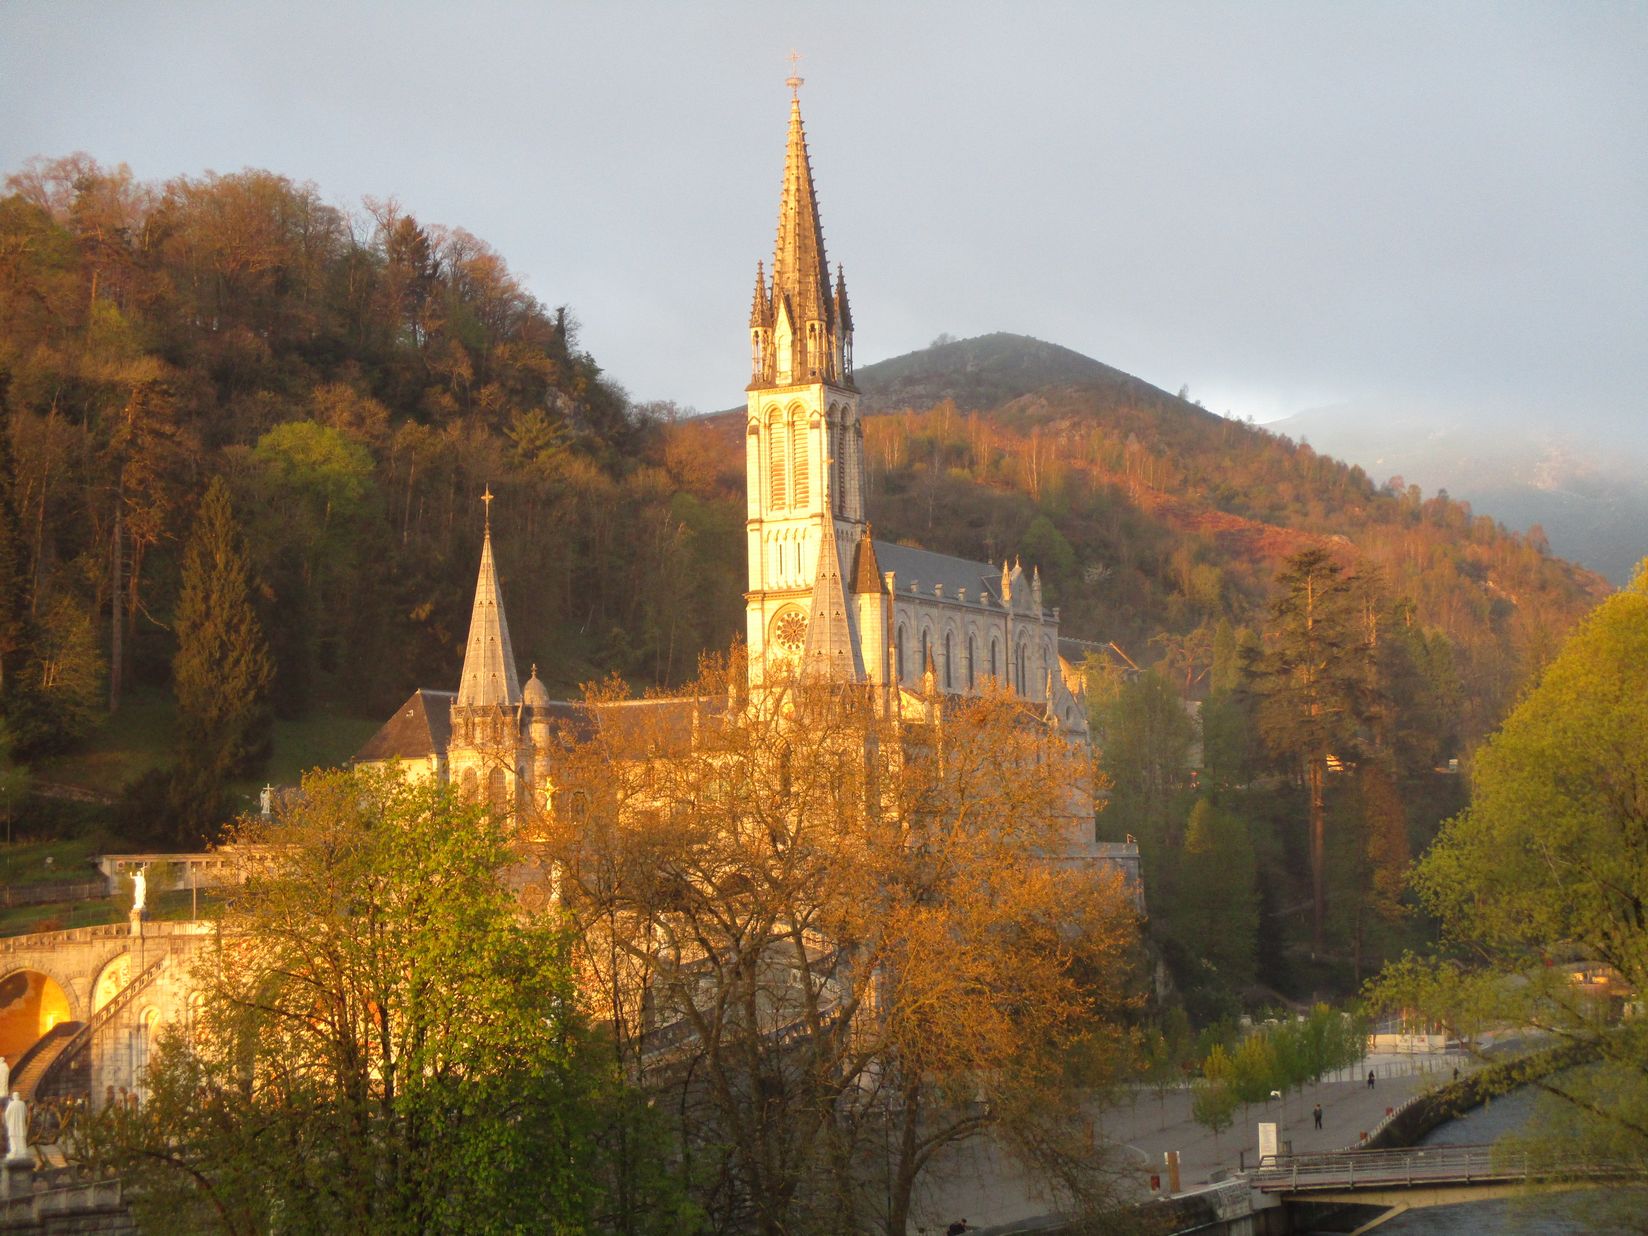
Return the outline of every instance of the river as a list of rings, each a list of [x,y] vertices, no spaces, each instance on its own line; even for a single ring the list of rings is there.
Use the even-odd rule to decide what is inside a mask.
[[[1599,1193],[1575,1193],[1537,1195],[1418,1210],[1395,1218],[1377,1229],[1382,1236],[1555,1236],[1602,1233],[1632,1233],[1642,1229],[1610,1225],[1605,1214],[1598,1213]],[[1484,1144],[1524,1128],[1533,1117],[1537,1098],[1533,1089],[1524,1089],[1493,1101],[1437,1128],[1420,1141],[1420,1145]]]

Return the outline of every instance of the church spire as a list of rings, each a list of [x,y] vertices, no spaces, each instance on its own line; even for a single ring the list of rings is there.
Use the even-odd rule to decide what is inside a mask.
[[[829,273],[811,167],[798,97],[792,100],[783,186],[773,264],[773,303],[787,302],[792,321],[798,325],[811,321],[833,323],[834,317]]]
[[[821,522],[818,566],[809,607],[809,619],[802,657],[802,674],[821,674],[837,680],[859,682],[865,678],[863,655],[855,635],[832,521],[825,517]]]
[[[514,707],[521,702],[521,692],[494,561],[490,532],[490,505],[493,498],[489,489],[483,496],[487,514],[480,565],[460,685],[456,700],[457,707]]]

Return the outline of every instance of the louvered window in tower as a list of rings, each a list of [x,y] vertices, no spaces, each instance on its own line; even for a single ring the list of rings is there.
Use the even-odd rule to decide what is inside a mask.
[[[848,472],[847,455],[849,448],[849,433],[844,422],[837,433],[835,460],[836,484],[836,511],[844,516],[847,510],[847,480]]]
[[[776,412],[769,419],[768,428],[769,464],[769,475],[771,495],[770,505],[776,508],[786,506],[786,481],[787,435],[785,425]]]
[[[804,421],[792,424],[791,435],[793,489],[792,506],[805,507],[810,500],[809,477],[809,435]]]

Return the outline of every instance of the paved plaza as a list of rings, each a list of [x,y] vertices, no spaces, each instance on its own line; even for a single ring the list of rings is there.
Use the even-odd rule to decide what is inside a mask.
[[[1162,1094],[1143,1086],[1098,1116],[1095,1138],[1113,1143],[1119,1161],[1137,1165],[1139,1197],[1148,1195],[1149,1173],[1160,1172],[1165,1185],[1164,1151],[1179,1150],[1181,1161],[1180,1191],[1190,1191],[1257,1159],[1257,1124],[1277,1122],[1281,1141],[1299,1152],[1356,1148],[1363,1133],[1372,1133],[1387,1111],[1426,1089],[1452,1080],[1454,1066],[1464,1074],[1473,1066],[1463,1057],[1379,1055],[1322,1082],[1288,1094],[1285,1100],[1237,1108],[1232,1126],[1214,1135],[1192,1118],[1190,1090],[1176,1089]],[[916,1231],[941,1234],[950,1223],[962,1219],[983,1231],[1050,1213],[1057,1203],[1025,1176],[1009,1158],[983,1139],[957,1148],[934,1165],[916,1213]],[[1323,1107],[1323,1129],[1315,1131],[1312,1110],[1318,1102]],[[1365,1077],[1370,1068],[1377,1074],[1374,1088],[1368,1088]]]

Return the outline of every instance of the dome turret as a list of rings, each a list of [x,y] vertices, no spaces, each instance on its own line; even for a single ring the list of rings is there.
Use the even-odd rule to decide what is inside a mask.
[[[522,688],[521,701],[525,706],[535,709],[546,708],[552,703],[548,689],[537,676],[537,668],[534,663],[529,679]]]

